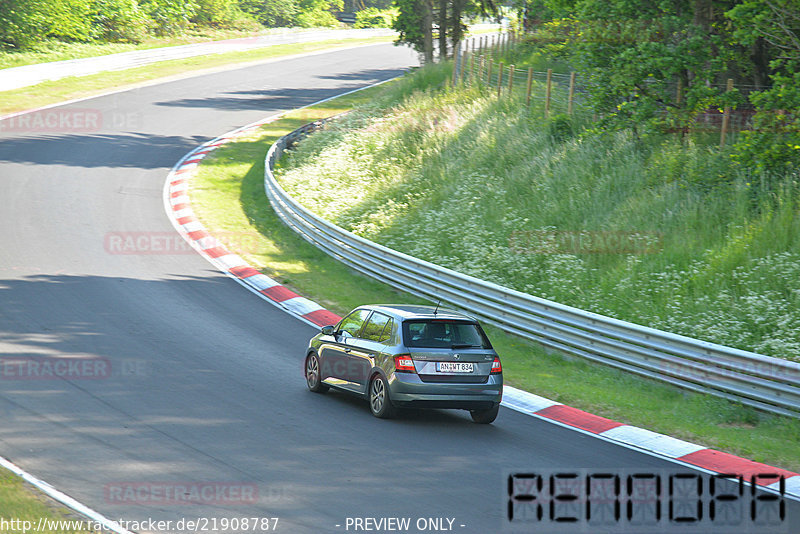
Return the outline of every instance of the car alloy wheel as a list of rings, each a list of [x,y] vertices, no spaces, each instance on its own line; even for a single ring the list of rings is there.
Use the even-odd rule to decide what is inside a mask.
[[[370,408],[373,415],[380,418],[389,418],[393,416],[394,411],[389,397],[388,386],[385,379],[379,375],[375,375],[370,383],[369,390],[369,398]]]
[[[318,392],[322,393],[328,390],[328,387],[321,382],[320,367],[318,358],[316,354],[312,353],[307,356],[305,370],[307,385],[309,390],[313,392]]]

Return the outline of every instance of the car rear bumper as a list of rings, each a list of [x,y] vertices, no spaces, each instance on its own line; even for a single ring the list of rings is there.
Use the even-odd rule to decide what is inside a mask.
[[[490,375],[486,383],[440,383],[422,382],[418,375],[409,373],[394,373],[389,379],[389,392],[392,403],[398,406],[425,408],[465,409],[473,410],[488,409],[501,402],[502,398],[502,375]]]

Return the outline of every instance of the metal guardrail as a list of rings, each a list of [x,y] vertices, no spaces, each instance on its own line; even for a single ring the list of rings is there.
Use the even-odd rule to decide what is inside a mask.
[[[550,348],[691,390],[712,394],[766,411],[800,418],[800,363],[793,362],[698,340],[618,320],[539,298],[447,269],[393,250],[360,237],[322,219],[301,206],[280,187],[271,171],[286,147],[324,124],[317,122],[305,126],[280,139],[270,149],[265,160],[265,190],[272,206],[281,219],[305,239],[352,268],[397,288],[425,298],[445,301],[507,331],[537,342]]]

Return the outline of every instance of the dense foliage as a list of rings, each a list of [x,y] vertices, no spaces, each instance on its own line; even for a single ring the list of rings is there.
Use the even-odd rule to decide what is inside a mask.
[[[746,120],[754,113],[734,148],[734,157],[745,169],[776,172],[797,172],[800,167],[800,78],[797,73],[800,62],[800,0],[662,0],[651,2],[632,0],[517,0],[517,8],[525,19],[523,26],[532,29],[532,38],[578,70],[587,87],[595,111],[603,116],[603,126],[613,129],[633,128],[636,134],[667,130],[684,133],[697,126],[698,118],[719,121],[720,110],[728,106]],[[733,80],[735,91],[728,92],[726,88],[728,79]]]
[[[52,39],[69,42],[140,42],[149,35],[164,36],[180,33],[190,25],[215,28],[249,30],[258,30],[264,27],[334,27],[340,25],[334,14],[344,9],[344,0],[0,0],[0,50],[23,50],[31,48],[44,41]],[[385,0],[360,0],[357,7],[350,2],[350,9],[387,8]],[[385,27],[391,21],[383,21]]]

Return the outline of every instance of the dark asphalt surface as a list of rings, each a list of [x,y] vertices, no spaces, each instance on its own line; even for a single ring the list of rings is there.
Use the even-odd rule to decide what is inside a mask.
[[[398,74],[416,62],[416,54],[387,44],[279,61],[142,88],[56,108],[57,123],[0,123],[0,352],[4,361],[43,362],[43,358],[97,359],[100,376],[66,380],[10,376],[6,367],[0,381],[0,454],[110,518],[126,520],[204,518],[279,517],[278,533],[347,532],[347,517],[410,517],[414,528],[416,518],[454,518],[453,530],[465,533],[501,532],[505,510],[505,474],[512,469],[636,468],[644,471],[673,467],[667,462],[504,409],[493,426],[474,425],[465,411],[410,412],[391,422],[373,419],[365,402],[334,393],[322,396],[307,392],[302,375],[302,354],[313,329],[253,295],[193,254],[112,254],[105,242],[110,232],[173,232],[162,205],[161,191],[169,167],[201,142],[249,122]],[[156,492],[205,484],[224,489],[199,504],[176,503]],[[99,130],[80,126],[93,117],[103,123]]]

